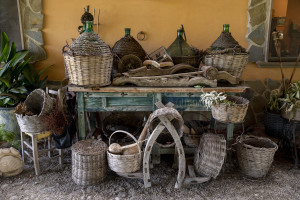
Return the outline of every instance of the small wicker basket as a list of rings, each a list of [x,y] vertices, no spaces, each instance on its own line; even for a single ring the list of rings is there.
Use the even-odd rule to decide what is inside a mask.
[[[221,170],[225,159],[226,153],[226,141],[222,135],[219,135],[211,133],[205,133],[201,138],[199,146],[196,150],[194,160],[194,164],[195,170],[198,174],[215,178],[219,175],[220,171]]]
[[[98,87],[110,85],[111,81],[111,74],[112,70],[113,56],[108,45],[102,41],[98,35],[91,32],[84,32],[70,45],[63,46],[63,54],[66,68],[68,73],[70,84],[78,85],[81,86]],[[65,49],[68,48],[68,50]]]
[[[111,139],[114,134],[119,133],[123,133],[131,137],[137,144],[139,151],[139,153],[130,155],[119,155],[111,153],[107,150],[107,156],[108,164],[111,170],[117,173],[131,173],[140,170],[142,159],[142,152],[140,146],[139,144],[138,146],[138,142],[134,136],[129,133],[125,131],[120,130],[113,133],[112,133],[109,139],[109,146],[111,143]]]
[[[227,96],[227,100],[234,102],[236,103],[230,106],[229,106],[224,103],[217,104],[212,106],[212,114],[213,118],[221,122],[228,123],[239,123],[243,121],[246,115],[249,103],[250,102],[246,99],[242,97],[232,96],[228,95],[230,96]]]
[[[96,140],[92,140],[83,140],[78,142],[72,146],[72,178],[75,183],[79,185],[84,185],[82,186],[91,185],[97,184],[103,182],[106,177],[107,172],[106,163],[106,156],[105,151],[106,153],[107,145],[102,141]]]
[[[237,138],[237,152],[238,162],[241,169],[244,174],[251,177],[255,178],[259,178],[264,177],[267,173],[273,161],[274,155],[278,148],[277,144],[267,138],[252,136],[242,136]]]

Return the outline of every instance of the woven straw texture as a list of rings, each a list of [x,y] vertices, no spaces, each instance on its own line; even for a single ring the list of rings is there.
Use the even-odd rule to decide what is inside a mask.
[[[211,47],[214,48],[224,49],[227,48],[233,48],[237,46],[238,45],[239,45],[237,41],[233,38],[230,32],[222,32],[218,38],[212,43]]]
[[[237,138],[237,152],[238,162],[241,169],[244,174],[251,177],[255,178],[259,178],[264,177],[267,173],[273,161],[274,155],[278,148],[277,144],[267,138],[252,136],[243,136]]]
[[[235,102],[235,104],[230,106],[228,106],[224,103],[217,104],[212,106],[212,114],[213,118],[221,122],[230,123],[239,123],[243,121],[247,112],[249,101],[246,99],[241,97],[233,96],[229,96],[231,95],[227,96],[227,100],[234,102]]]
[[[112,54],[108,45],[102,41],[100,37],[96,34],[92,33],[84,32],[75,40],[73,42],[70,46],[64,46],[63,50],[63,54],[66,68],[67,68],[67,73],[69,77],[70,84],[78,85],[83,86],[98,87],[105,86],[110,84],[111,75],[113,58]],[[66,47],[70,48],[65,50]]]
[[[18,114],[16,114],[16,116],[20,129],[22,132],[33,133],[37,133],[46,131],[46,129],[45,124],[43,120],[43,116],[51,112],[53,108],[54,102],[54,100],[47,94],[41,89],[37,89],[33,91],[27,96],[27,97],[24,103],[28,111],[32,112],[34,115],[30,116]]]
[[[161,108],[154,111],[151,116],[148,131],[148,135],[149,135],[153,132],[156,127],[160,122],[159,116],[165,116],[169,119],[174,118],[171,122],[174,127],[176,130],[180,138],[183,136],[183,126],[184,122],[182,117],[178,111],[176,109],[167,107],[165,108]],[[156,140],[156,143],[161,147],[171,147],[175,145],[173,138],[167,129],[165,128]]]
[[[215,178],[219,175],[220,171],[222,168],[226,154],[226,141],[222,135],[219,135],[211,133],[205,133],[201,138],[199,146],[196,150],[194,160],[194,164],[195,170],[198,174]]]
[[[118,173],[130,173],[138,171],[140,169],[142,160],[142,152],[139,145],[137,145],[139,150],[139,153],[130,155],[118,155],[111,153],[107,150],[107,154],[108,164],[111,170]],[[109,139],[109,146],[111,143],[111,139],[114,134],[119,133],[123,133],[129,136],[138,144],[138,143],[135,137],[129,133],[128,132],[119,130],[120,131],[116,131],[112,134],[111,135]]]
[[[97,184],[104,181],[106,177],[107,170],[106,157],[106,153],[107,145],[103,141],[95,140],[83,140],[78,142],[72,146],[72,178],[75,183],[79,185],[92,185]]]
[[[138,57],[143,61],[145,60],[146,54],[146,53],[140,44],[131,36],[125,36],[115,43],[112,49],[112,53],[117,55],[120,59],[124,56],[130,54],[132,54]]]
[[[2,175],[5,177],[14,176],[22,172],[23,170],[23,163],[22,158],[19,152],[20,151],[18,151],[12,147],[10,148],[8,148],[0,149],[0,175]]]
[[[194,52],[194,56],[172,56],[172,60],[174,61],[174,64],[179,64],[183,63],[188,64],[194,67],[198,68],[203,57],[203,51],[196,48],[195,47],[191,47],[192,51]]]

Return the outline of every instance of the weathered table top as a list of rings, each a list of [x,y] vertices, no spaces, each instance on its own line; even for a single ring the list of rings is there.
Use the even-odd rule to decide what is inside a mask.
[[[112,86],[97,88],[89,88],[74,86],[69,86],[69,91],[78,92],[93,92],[112,93],[116,93],[121,92],[128,93],[201,93],[203,88],[204,93],[205,92],[209,92],[213,91],[229,93],[241,93],[245,92],[248,87],[242,86],[225,87],[207,88],[182,87],[112,87]]]

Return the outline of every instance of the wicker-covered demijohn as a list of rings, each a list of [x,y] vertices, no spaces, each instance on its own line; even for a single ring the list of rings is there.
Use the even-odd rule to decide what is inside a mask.
[[[139,152],[135,154],[124,155],[120,155],[109,152],[109,150],[107,150],[107,156],[108,164],[111,170],[117,173],[130,173],[138,171],[140,169],[142,160],[142,152],[139,144],[138,146],[138,150]],[[129,133],[125,131],[120,130],[113,133],[112,133],[109,139],[109,146],[111,143],[111,139],[114,134],[119,133],[123,133],[130,137],[138,144],[138,143],[135,137]]]
[[[98,35],[92,32],[83,32],[70,46],[68,45],[64,46],[63,50],[63,54],[65,63],[69,77],[70,84],[78,85],[81,86],[98,87],[110,85],[111,81],[111,77],[113,57],[109,47]]]
[[[41,89],[37,89],[33,91],[27,96],[27,97],[24,103],[25,106],[28,113],[31,113],[32,115],[15,114],[20,128],[22,132],[32,133],[36,133],[46,131],[46,129],[43,117],[44,116],[52,111],[54,104],[54,102],[52,98],[46,93]]]
[[[227,32],[223,31],[220,35],[214,42],[208,50],[204,60],[205,64],[206,65],[215,67],[222,71],[226,71],[232,75],[237,77],[240,78],[248,62],[248,59],[249,55],[239,44],[232,36],[230,32]]]
[[[260,178],[265,176],[269,170],[273,161],[274,155],[278,148],[277,144],[267,138],[262,137],[250,136],[242,136],[237,138],[237,154],[239,166],[244,174],[251,177],[256,178]]]
[[[221,170],[225,159],[226,153],[226,141],[222,135],[215,134],[211,133],[205,133],[201,138],[199,146],[196,150],[194,158],[194,164],[195,170],[198,174],[215,178],[217,177]]]
[[[95,140],[87,139],[89,140],[83,140],[78,142],[72,146],[72,178],[75,183],[79,185],[92,185],[97,184],[104,181],[106,177],[107,172],[106,153],[107,145],[103,141]]]
[[[212,114],[213,118],[221,122],[228,123],[239,123],[243,121],[246,115],[248,109],[249,101],[246,99],[242,97],[240,97],[228,95],[226,99],[230,101],[234,102],[234,104],[230,106],[224,103],[220,103],[215,105],[212,105]]]

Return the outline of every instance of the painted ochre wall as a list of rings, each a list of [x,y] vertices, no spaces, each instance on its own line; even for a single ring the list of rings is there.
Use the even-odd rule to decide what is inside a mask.
[[[83,13],[83,9],[87,4],[92,8],[101,9],[100,24],[100,36],[105,42],[111,46],[124,35],[124,27],[131,27],[133,37],[140,31],[146,32],[147,36],[147,40],[140,42],[144,49],[149,53],[161,46],[168,47],[175,38],[177,30],[182,23],[185,27],[188,43],[200,49],[206,49],[219,35],[222,30],[222,25],[226,23],[230,24],[230,30],[237,41],[247,49],[248,44],[245,38],[247,31],[247,18],[248,0],[48,0],[43,2],[43,6],[45,18],[43,31],[45,43],[45,49],[47,53],[47,60],[37,63],[37,69],[54,64],[54,67],[48,71],[49,79],[54,80],[62,80],[64,77],[64,67],[62,53],[62,48],[65,44],[67,39],[70,43],[72,38],[78,37],[77,27],[80,25],[80,18]],[[243,79],[259,79],[263,80],[268,77],[280,80],[280,73],[278,68],[270,69],[259,68],[253,63],[249,63],[246,68],[243,75]],[[300,70],[299,69],[295,77],[300,80]],[[285,69],[286,73],[290,73],[292,69]]]

